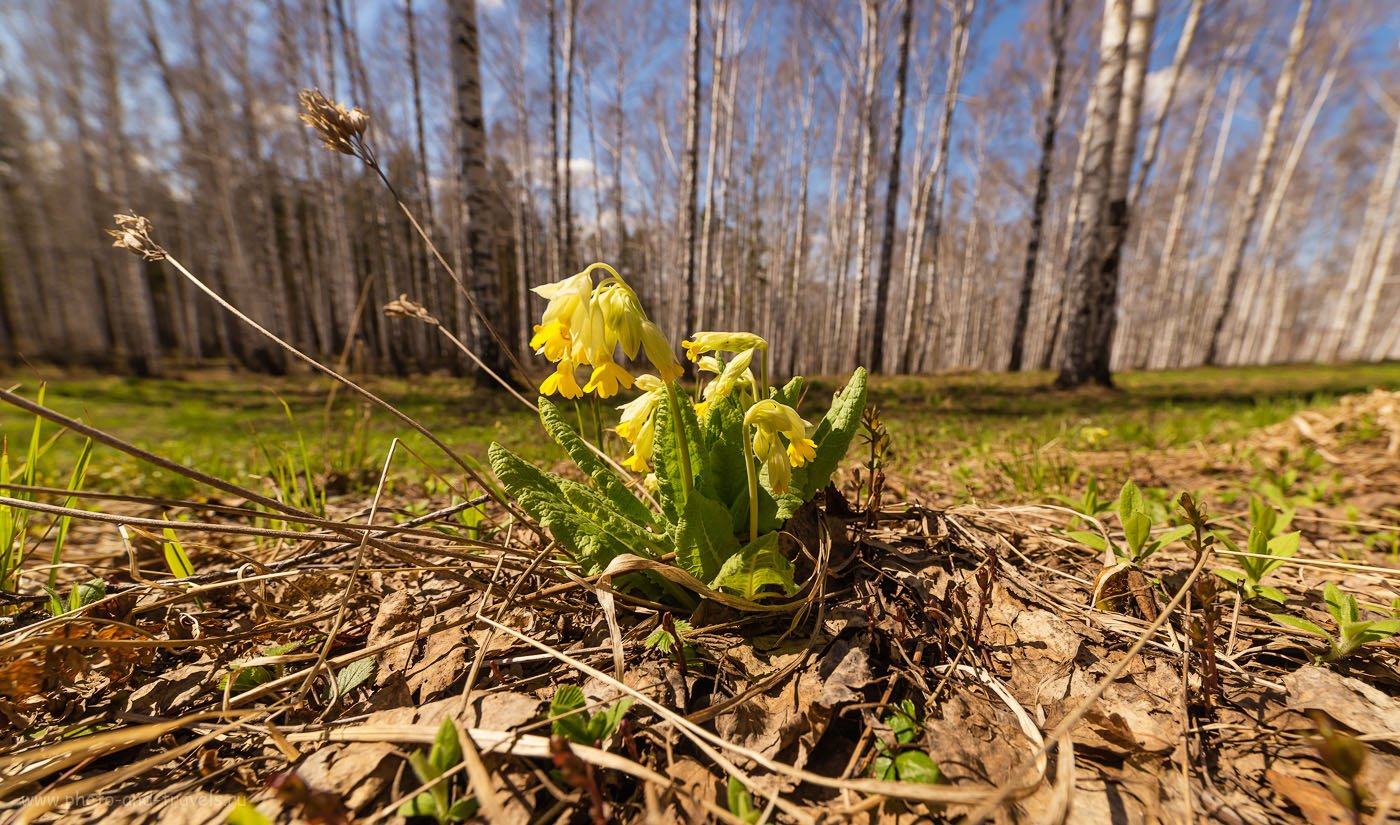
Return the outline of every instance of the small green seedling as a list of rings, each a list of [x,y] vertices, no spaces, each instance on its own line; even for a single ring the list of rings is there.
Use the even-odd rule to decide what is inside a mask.
[[[195,572],[191,561],[181,541],[173,528],[166,527],[161,531],[164,538],[162,543],[164,558],[168,568],[175,579],[184,579],[193,576]],[[203,600],[196,596],[195,601],[197,607],[202,610],[204,606]]]
[[[1324,589],[1324,601],[1338,628],[1338,635],[1334,636],[1319,626],[1306,620],[1285,614],[1271,614],[1271,618],[1281,624],[1328,640],[1328,651],[1318,659],[1322,662],[1335,662],[1350,655],[1363,645],[1387,638],[1400,632],[1400,618],[1380,620],[1360,620],[1358,602],[1351,594],[1344,593],[1334,584],[1329,582]]]
[[[678,635],[688,656],[695,648],[685,639],[693,630],[692,624],[682,619],[673,619],[673,625],[677,635],[672,634],[664,624],[656,628],[643,642],[645,648],[658,650],[663,654],[669,655],[674,648]]]
[[[1150,508],[1136,484],[1130,480],[1123,485],[1117,504],[1117,510],[1124,533],[1125,545],[1121,546],[1096,531],[1070,531],[1067,536],[1098,550],[1110,550],[1121,563],[1136,566],[1167,545],[1180,540],[1192,532],[1192,528],[1187,525],[1167,529],[1153,538],[1151,534],[1156,521],[1164,520],[1164,515],[1154,519],[1152,510],[1161,508]]]
[[[735,777],[731,776],[728,781],[727,788],[727,800],[730,813],[740,820],[751,825],[758,822],[762,812],[754,805],[752,797],[746,786]]]
[[[80,609],[101,600],[107,595],[106,582],[96,577],[86,582],[75,585],[70,591],[66,604],[56,589],[51,587],[45,587],[49,597],[48,607],[51,615],[57,616]]]
[[[1300,533],[1296,531],[1287,533],[1281,532],[1291,523],[1293,512],[1287,509],[1281,519],[1275,510],[1258,498],[1251,498],[1251,526],[1247,546],[1249,555],[1236,557],[1241,569],[1216,569],[1217,576],[1240,589],[1243,598],[1250,601],[1264,599],[1282,605],[1286,600],[1285,594],[1277,589],[1260,583],[1265,577],[1285,564],[1299,549]],[[1224,532],[1216,531],[1215,535],[1230,551],[1243,552]]]
[[[239,661],[230,665],[229,671],[220,682],[220,689],[229,691],[234,695],[241,693],[284,675],[286,667],[282,664],[262,665],[246,665]],[[258,658],[276,657],[288,654],[313,641],[315,638],[268,646],[261,651]]]
[[[1102,497],[1102,492],[1096,476],[1090,475],[1084,493],[1078,498],[1060,495],[1055,497],[1060,502],[1082,516],[1092,519],[1096,519],[1101,515],[1111,511],[1111,505],[1109,501]],[[1080,519],[1076,518],[1072,524],[1078,524]]]
[[[562,736],[574,743],[592,747],[599,747],[616,732],[619,724],[633,703],[632,699],[620,699],[612,705],[591,715],[583,709],[587,703],[581,688],[573,685],[566,685],[558,688],[550,704],[549,715],[554,733]]]
[[[874,778],[884,781],[895,781],[928,784],[938,784],[944,781],[940,769],[928,753],[911,746],[923,731],[913,701],[906,699],[889,715],[885,717],[884,723],[894,734],[894,747],[881,739],[877,739],[877,755],[872,765],[871,774]]]
[[[430,751],[426,755],[420,748],[409,757],[410,765],[416,777],[423,784],[435,783],[426,791],[420,793],[400,806],[398,812],[400,816],[430,818],[442,825],[453,822],[463,822],[474,816],[479,806],[475,798],[452,800],[447,781],[435,781],[462,761],[462,751],[456,728],[450,717],[441,723]]]

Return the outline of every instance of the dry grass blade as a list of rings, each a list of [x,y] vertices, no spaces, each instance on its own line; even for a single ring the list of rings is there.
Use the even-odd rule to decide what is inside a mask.
[[[186,743],[138,761],[119,769],[52,789],[32,799],[20,812],[14,821],[19,825],[26,825],[66,801],[78,799],[112,785],[143,774],[150,769],[166,763],[197,749],[245,723],[240,721],[227,724]]]

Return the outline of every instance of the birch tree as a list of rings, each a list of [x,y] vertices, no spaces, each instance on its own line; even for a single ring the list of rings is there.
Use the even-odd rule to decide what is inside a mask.
[[[1278,140],[1279,128],[1290,98],[1299,56],[1301,52],[1312,0],[1300,0],[1290,35],[1286,56],[1276,84],[1271,104],[1263,128],[1258,149],[1248,181],[1237,227],[1228,243],[1217,272],[1220,304],[1211,322],[1205,360],[1208,365],[1216,364],[1221,351],[1222,333],[1235,305],[1245,250],[1249,242],[1261,204],[1267,171],[1271,164]]]

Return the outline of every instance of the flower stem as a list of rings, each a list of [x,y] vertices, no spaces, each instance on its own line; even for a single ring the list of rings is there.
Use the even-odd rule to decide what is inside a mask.
[[[688,442],[680,412],[680,403],[675,382],[667,382],[666,388],[672,426],[678,447],[681,465],[682,487],[685,501],[689,499],[692,491],[693,484]]]
[[[758,536],[758,515],[759,511],[758,488],[758,478],[755,458],[747,427],[743,425],[741,433],[747,476],[749,499],[749,515],[750,541],[756,540]]]

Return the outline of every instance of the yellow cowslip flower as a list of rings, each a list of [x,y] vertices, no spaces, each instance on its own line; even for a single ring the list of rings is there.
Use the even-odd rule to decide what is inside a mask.
[[[744,423],[755,428],[753,447],[755,455],[766,462],[776,453],[780,453],[778,434],[786,435],[789,443],[783,457],[785,462],[795,466],[802,466],[815,457],[815,443],[807,434],[811,425],[800,417],[794,409],[771,399],[765,399],[754,404],[746,413]]]
[[[719,375],[708,383],[702,392],[702,398],[706,403],[721,399],[730,395],[738,384],[745,383],[752,386],[754,382],[753,375],[749,368],[755,350],[748,349],[736,355],[719,371]],[[705,357],[702,361],[715,360]]]
[[[650,461],[654,450],[655,420],[653,416],[646,419],[636,434],[631,454],[622,462],[623,466],[635,472],[641,473],[646,472],[650,469]]]
[[[686,351],[688,360],[695,361],[702,354],[710,352],[724,352],[737,353],[752,349],[767,350],[768,344],[764,339],[754,334],[745,332],[697,332],[688,340],[682,341],[682,346]]]
[[[593,287],[591,272],[586,270],[559,281],[534,287],[532,291],[549,301],[540,322],[546,326],[553,321],[560,321],[571,330],[576,330],[583,326],[584,316]]]
[[[579,323],[575,326],[571,326],[570,332],[574,342],[573,353],[574,359],[583,364],[598,366],[607,361],[611,361],[616,347],[616,337],[607,325],[602,308],[596,299],[590,298],[584,306]]]
[[[763,463],[768,472],[769,484],[773,491],[780,495],[785,493],[789,490],[791,481],[791,469],[786,454],[781,451],[775,451],[773,456]]]
[[[630,443],[635,442],[638,434],[651,418],[664,397],[664,384],[656,377],[648,374],[644,374],[636,377],[636,386],[644,392],[631,401],[618,407],[621,413],[619,422],[615,429],[619,436]]]
[[[572,341],[569,329],[562,321],[555,320],[546,324],[534,326],[534,334],[530,341],[530,345],[537,354],[542,354],[549,360],[557,363],[568,355],[572,348]]]
[[[541,394],[547,396],[557,392],[565,398],[574,399],[582,397],[583,393],[576,380],[575,376],[576,364],[571,360],[566,358],[558,362],[555,372],[546,378],[540,386],[539,390]]]
[[[650,320],[644,320],[641,329],[641,348],[663,382],[669,383],[680,378],[684,371],[677,360],[669,342],[658,326]]]
[[[600,398],[608,398],[618,394],[619,387],[631,389],[633,383],[633,377],[624,369],[616,364],[610,357],[596,364],[587,384],[582,388],[585,393],[596,391]]]
[[[617,342],[621,344],[624,353],[628,359],[635,359],[641,346],[643,325],[647,318],[638,298],[633,290],[620,280],[614,279],[599,286],[592,299],[601,307],[605,323]]]

